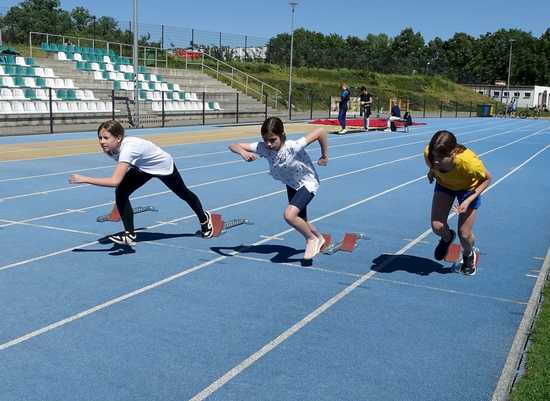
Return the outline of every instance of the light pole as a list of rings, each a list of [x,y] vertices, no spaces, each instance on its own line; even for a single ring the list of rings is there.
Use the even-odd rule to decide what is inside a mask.
[[[139,57],[138,50],[138,0],[133,0],[133,40],[133,56],[134,78],[134,111],[135,109],[134,126],[139,129],[140,116],[139,109],[139,91],[138,68],[139,64],[138,55]]]
[[[291,7],[291,35],[290,54],[289,77],[288,103],[289,120],[291,120],[292,115],[291,108],[292,78],[293,56],[293,47],[294,25],[294,16],[295,8],[299,2],[296,1],[292,1],[288,3]]]
[[[513,39],[509,39],[510,46],[509,51],[508,75],[507,82],[507,90],[508,94],[507,98],[506,107],[507,114],[509,114],[509,110],[510,92],[510,83],[511,73],[512,53],[512,45],[515,40]]]

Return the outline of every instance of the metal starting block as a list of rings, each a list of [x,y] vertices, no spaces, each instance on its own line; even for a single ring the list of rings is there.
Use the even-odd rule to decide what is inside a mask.
[[[115,204],[110,214],[98,216],[96,219],[97,222],[117,222],[121,220],[120,214]],[[136,207],[133,207],[133,213],[136,214],[151,211],[158,212],[158,208],[151,206],[140,206]]]
[[[326,243],[322,246],[321,250],[322,254],[331,255],[339,251],[352,252],[358,245],[358,241],[361,239],[368,239],[365,233],[346,233],[341,241],[337,243],[332,243],[332,237],[330,234],[322,233]]]
[[[444,259],[447,262],[452,263],[453,270],[460,271],[462,266],[463,260],[463,255],[462,248],[460,244],[453,243],[449,247],[446,255]],[[480,253],[479,249],[474,247],[474,251],[477,257],[476,260],[476,269],[478,265],[480,258]]]
[[[220,214],[212,213],[211,215],[213,227],[213,237],[217,237],[223,234],[227,230],[235,227],[241,225],[245,224],[249,225],[254,224],[247,219],[241,218],[233,219],[225,222]]]

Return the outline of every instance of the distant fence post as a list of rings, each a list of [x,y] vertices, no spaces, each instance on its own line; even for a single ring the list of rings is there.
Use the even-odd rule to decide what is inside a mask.
[[[53,133],[53,106],[52,93],[52,89],[50,86],[49,91],[49,106],[50,114],[49,112],[50,122],[50,133]]]
[[[470,102],[469,117],[472,117],[472,114],[473,102]]]
[[[205,109],[206,103],[205,99],[206,95],[204,90],[203,89],[202,96],[202,125],[205,125]]]
[[[112,105],[112,120],[115,120],[115,91],[113,88],[111,93]]]
[[[423,102],[423,118],[427,117],[426,116],[426,100],[424,97]]]
[[[264,120],[266,120],[268,117],[268,95],[266,92],[265,97],[265,110],[264,114],[265,116]]]
[[[238,125],[239,121],[239,92],[236,92],[236,122]]]
[[[328,119],[331,119],[331,99],[329,95],[328,101],[329,99],[328,104]]]
[[[441,100],[440,105],[440,118],[442,118],[443,110],[443,103]]]
[[[289,98],[289,121],[293,120],[292,119],[292,103],[293,99],[292,98],[292,94]]]
[[[312,93],[310,96],[310,120],[314,119],[313,118],[313,100],[314,98]]]
[[[161,93],[162,99],[161,97],[162,102],[161,107],[161,121],[162,127],[165,127],[165,93],[163,90]]]

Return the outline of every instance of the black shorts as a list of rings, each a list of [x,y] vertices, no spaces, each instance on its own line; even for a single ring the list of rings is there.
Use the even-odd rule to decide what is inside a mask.
[[[287,186],[287,192],[289,204],[297,207],[300,211],[299,216],[305,220],[307,220],[307,206],[311,201],[315,195],[307,190],[308,189],[304,186],[296,190],[291,187]]]

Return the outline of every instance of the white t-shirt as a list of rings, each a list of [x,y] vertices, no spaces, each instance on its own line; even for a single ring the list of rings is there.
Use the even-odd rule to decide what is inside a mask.
[[[125,162],[138,169],[146,173],[153,175],[159,175],[163,176],[172,174],[174,166],[174,162],[172,156],[150,141],[136,137],[124,137],[121,144],[120,149],[118,154],[109,155],[118,162]]]
[[[270,167],[270,173],[274,179],[281,181],[296,190],[304,186],[310,192],[315,194],[319,187],[319,178],[314,166],[309,156],[305,150],[307,144],[305,136],[298,140],[286,140],[282,147],[277,151],[269,149],[264,142],[260,142],[250,143],[251,150],[261,156],[267,159]]]

